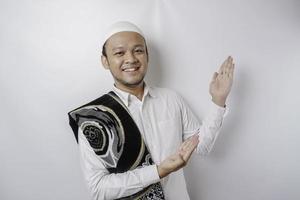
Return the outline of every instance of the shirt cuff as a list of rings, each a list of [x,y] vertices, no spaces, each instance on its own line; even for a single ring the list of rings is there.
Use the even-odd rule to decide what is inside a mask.
[[[216,104],[212,101],[211,100],[211,104],[210,108],[211,107],[210,109],[213,114],[217,116],[221,116],[226,117],[229,111],[229,109],[227,105],[224,107],[222,107]]]
[[[160,181],[160,178],[158,172],[157,167],[154,163],[153,165],[151,165],[143,167],[142,179],[142,183],[144,186],[145,187],[150,185],[151,184],[156,183]]]

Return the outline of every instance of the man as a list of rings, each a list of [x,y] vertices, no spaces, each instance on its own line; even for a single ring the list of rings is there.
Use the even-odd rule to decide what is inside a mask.
[[[107,199],[156,199],[189,200],[182,168],[186,165],[194,149],[201,155],[209,153],[219,132],[225,111],[225,105],[226,99],[231,89],[234,69],[233,59],[228,57],[217,72],[214,73],[209,90],[212,97],[212,108],[210,113],[201,124],[180,96],[176,93],[168,89],[148,86],[144,80],[147,71],[149,57],[145,38],[141,30],[135,25],[129,22],[116,22],[107,32],[101,58],[104,68],[110,70],[114,80],[113,90],[109,93],[68,113],[71,125],[79,145],[81,157],[81,164],[87,183],[94,200]]]

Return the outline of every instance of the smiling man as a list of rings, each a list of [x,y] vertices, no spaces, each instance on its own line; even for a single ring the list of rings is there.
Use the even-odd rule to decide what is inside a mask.
[[[109,38],[104,46],[103,54],[101,58],[103,65],[106,69],[109,69],[115,81],[115,86],[120,89],[129,92],[135,91],[134,94],[136,96],[141,100],[143,93],[143,80],[147,70],[148,66],[148,54],[146,44],[144,39],[142,35],[136,32],[128,31],[123,31],[115,34]]]
[[[189,200],[182,168],[188,163],[190,157],[194,150],[200,155],[205,155],[210,152],[220,130],[226,108],[225,103],[232,86],[234,68],[233,59],[229,56],[221,66],[218,73],[214,73],[210,86],[210,93],[212,97],[211,110],[208,116],[200,123],[181,97],[175,92],[168,89],[149,86],[144,80],[147,71],[149,57],[145,38],[141,30],[135,25],[129,22],[116,22],[107,32],[103,46],[101,60],[104,67],[111,72],[114,79],[114,85],[112,91],[88,103],[73,110],[68,113],[71,127],[79,144],[81,164],[89,189],[94,200],[111,199],[152,199]]]

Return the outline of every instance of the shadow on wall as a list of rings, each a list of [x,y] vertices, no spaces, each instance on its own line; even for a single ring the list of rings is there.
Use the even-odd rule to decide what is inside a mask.
[[[151,42],[153,41],[148,41],[147,44],[149,55],[149,61],[147,74],[145,78],[146,82],[151,85],[154,86],[158,86],[158,87],[163,85],[165,74],[163,68],[161,67],[165,65],[164,64],[161,58],[159,50],[156,47],[155,43]]]

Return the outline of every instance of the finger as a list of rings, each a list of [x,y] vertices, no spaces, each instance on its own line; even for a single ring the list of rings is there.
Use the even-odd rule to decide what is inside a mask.
[[[186,145],[180,148],[180,150],[178,151],[181,155],[185,157],[189,155],[191,153],[191,149],[192,143],[188,144],[190,145]]]
[[[192,150],[196,148],[199,142],[199,135],[198,134],[194,136],[193,135],[192,144],[189,146]]]
[[[231,65],[233,60],[231,56],[228,56],[228,57],[224,63],[223,64],[220,70],[222,71],[220,71],[221,77],[219,78],[224,78],[225,75],[225,79],[227,77],[229,72],[228,71],[229,66]]]
[[[190,147],[192,152],[197,146],[199,142],[199,135],[195,135],[192,140],[192,142],[190,146],[189,145],[189,149]]]
[[[195,149],[195,148],[196,147],[192,148],[189,150],[184,152],[186,153],[182,154],[184,161],[187,163],[190,158],[192,154]]]
[[[228,76],[228,74],[231,72],[229,72],[232,66],[233,62],[233,58],[230,56],[229,55],[229,60],[227,64],[224,69],[225,74]]]
[[[223,74],[224,76],[228,76],[229,72],[229,68],[230,64],[228,64],[224,69]]]
[[[225,70],[226,74],[228,74],[228,72],[232,64],[232,58],[230,58],[229,61],[226,66],[224,70]]]
[[[192,145],[195,141],[197,141],[199,136],[197,135],[199,134],[195,134],[191,136],[182,143],[181,147],[186,148],[187,148]]]
[[[217,81],[216,80],[218,76],[218,73],[216,72],[214,72],[211,82]]]
[[[229,60],[231,64],[233,61],[233,57],[231,56],[229,56],[230,59]]]
[[[194,137],[194,138],[193,142],[197,144],[199,143],[199,134],[196,134]]]
[[[233,63],[230,69],[229,73],[229,77],[232,78],[234,73],[235,65],[234,63]]]
[[[187,139],[181,144],[180,149],[185,151],[188,147],[189,146],[191,145],[192,141],[192,137],[191,137]]]
[[[187,145],[185,144],[191,143],[194,137],[198,135],[197,134],[193,134],[193,135],[188,137],[182,144],[183,145]]]
[[[188,148],[190,146],[196,141],[198,140],[197,137],[198,139],[198,134],[195,134],[185,140],[180,146],[179,150],[184,150]]]
[[[227,64],[230,58],[229,56],[225,61],[224,61],[219,69],[218,73],[222,75],[223,73],[224,68]]]
[[[224,69],[224,74],[222,74],[226,76],[221,77],[226,79],[231,78],[233,65],[234,65],[232,56],[230,60],[230,61],[226,67]]]
[[[235,63],[233,61],[229,67],[229,69],[228,73],[231,74],[233,72]]]
[[[187,147],[186,148],[184,152],[182,152],[183,154],[184,160],[187,162],[190,157],[197,146],[199,142],[199,136],[197,135],[195,137],[194,135],[192,139],[192,143],[189,143],[191,144]]]

